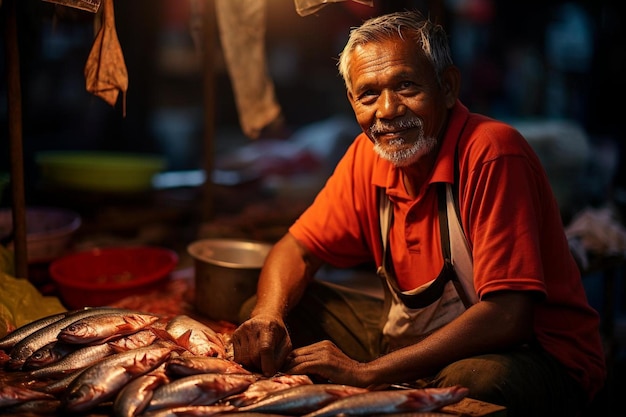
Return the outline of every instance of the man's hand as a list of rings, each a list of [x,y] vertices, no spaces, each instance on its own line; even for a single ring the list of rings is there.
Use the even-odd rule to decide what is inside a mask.
[[[260,315],[252,318],[241,324],[234,332],[232,336],[232,340],[234,352],[234,360],[244,366],[251,367],[259,370],[267,377],[273,376],[282,367],[286,357],[292,351],[292,346],[290,338],[284,322],[272,316],[266,316]]]
[[[366,387],[370,385],[372,374],[366,370],[367,364],[361,363],[352,359],[346,355],[333,343],[326,340],[293,350],[287,358],[283,371],[290,374],[304,374],[316,377],[323,381],[354,386]]]

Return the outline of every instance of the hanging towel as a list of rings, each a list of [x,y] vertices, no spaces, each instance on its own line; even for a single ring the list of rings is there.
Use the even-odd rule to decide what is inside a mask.
[[[101,98],[111,106],[115,106],[120,92],[123,94],[123,116],[126,116],[126,93],[128,89],[128,76],[124,58],[115,28],[113,0],[104,0],[102,15],[102,22],[87,60],[84,71],[87,91]]]
[[[242,131],[249,137],[255,139],[259,137],[262,130],[280,118],[282,112],[275,95],[274,84],[268,74],[265,52],[265,34],[267,7],[266,0],[216,0],[215,4],[218,27],[225,60],[232,85]]]
[[[334,3],[341,2],[347,0],[294,0],[297,13],[301,16],[306,16],[315,13],[325,6],[329,3]],[[352,0],[354,1],[368,6],[373,7],[373,0]]]

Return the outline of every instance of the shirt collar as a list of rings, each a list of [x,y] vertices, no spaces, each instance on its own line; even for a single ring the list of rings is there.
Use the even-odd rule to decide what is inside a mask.
[[[458,99],[451,112],[450,117],[443,140],[434,168],[433,174],[429,183],[441,182],[454,183],[454,177],[455,151],[463,129],[469,114],[468,110]]]

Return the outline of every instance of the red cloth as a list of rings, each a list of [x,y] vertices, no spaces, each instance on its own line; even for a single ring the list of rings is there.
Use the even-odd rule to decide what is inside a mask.
[[[544,301],[536,306],[535,333],[542,346],[566,366],[587,392],[595,393],[605,380],[604,358],[599,332],[599,315],[588,304],[578,268],[570,252],[563,228],[559,209],[540,161],[524,138],[508,125],[469,112],[459,101],[455,107],[429,183],[414,201],[409,198],[403,187],[399,170],[375,154],[370,141],[364,134],[358,136],[313,204],[290,229],[291,233],[320,258],[338,267],[349,267],[374,260],[380,266],[382,255],[376,186],[386,187],[388,195],[396,205],[390,238],[393,263],[398,281],[406,291],[435,278],[443,265],[438,228],[436,182],[454,182],[454,148],[459,143],[460,187],[460,209],[463,226],[473,253],[475,286],[478,296],[501,290],[537,291],[544,295]]]

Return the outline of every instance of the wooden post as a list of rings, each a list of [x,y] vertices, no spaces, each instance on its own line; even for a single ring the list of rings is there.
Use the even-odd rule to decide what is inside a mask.
[[[203,118],[204,122],[203,137],[204,152],[203,167],[206,174],[206,179],[203,185],[202,192],[202,208],[201,219],[204,221],[210,220],[214,215],[214,193],[212,180],[211,176],[214,168],[215,138],[215,61],[216,33],[215,8],[214,1],[209,1],[205,3],[203,29],[204,33],[203,44],[203,79],[204,113]]]
[[[17,21],[16,0],[4,0],[2,17],[3,21],[5,41],[7,72],[8,131],[10,154],[10,162],[11,168],[10,173],[12,201],[13,238],[14,244],[15,270],[16,277],[26,278],[28,273],[26,238],[26,212],[24,190],[24,179],[22,129],[22,108],[19,52],[17,30]]]

